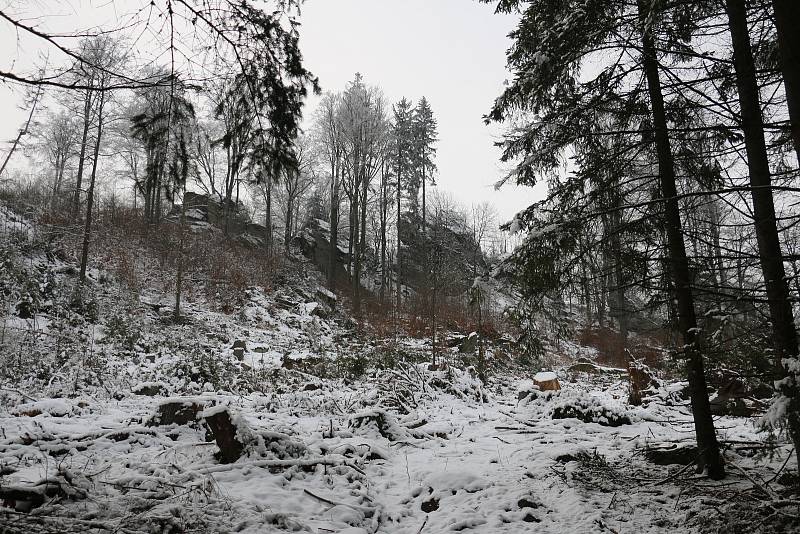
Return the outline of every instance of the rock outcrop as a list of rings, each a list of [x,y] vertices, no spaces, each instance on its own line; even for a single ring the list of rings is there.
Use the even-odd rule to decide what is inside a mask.
[[[226,217],[225,201],[218,201],[206,195],[189,192],[184,194],[185,211],[184,215],[186,224],[194,231],[206,231],[215,229],[225,231],[227,225],[227,234],[236,238],[241,244],[253,248],[257,248],[266,246],[267,230],[265,226],[252,222],[241,204],[232,202],[229,203]],[[169,222],[177,223],[180,219],[183,209],[183,205],[175,205],[165,220]]]

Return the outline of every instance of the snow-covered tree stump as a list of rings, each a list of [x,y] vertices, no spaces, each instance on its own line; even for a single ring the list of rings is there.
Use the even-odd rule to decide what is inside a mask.
[[[539,372],[533,377],[534,384],[542,391],[557,391],[561,389],[561,387],[556,375],[554,372]]]

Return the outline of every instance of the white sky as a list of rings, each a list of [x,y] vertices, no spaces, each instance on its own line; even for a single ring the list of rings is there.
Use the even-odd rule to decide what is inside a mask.
[[[495,205],[502,219],[506,220],[541,196],[543,189],[519,188],[509,185],[498,192],[492,186],[506,173],[499,160],[500,152],[493,145],[502,129],[484,124],[482,118],[501,91],[509,75],[505,68],[505,53],[510,43],[506,36],[516,24],[516,17],[493,14],[493,7],[473,0],[306,0],[301,17],[301,45],[306,66],[319,78],[324,90],[341,91],[357,72],[362,73],[367,83],[380,86],[391,103],[405,96],[415,102],[423,95],[429,99],[439,123],[439,138],[437,159],[439,188],[450,192],[463,204],[487,201]],[[28,114],[18,108],[18,95],[0,84],[0,140],[12,139]],[[11,70],[39,52],[38,47],[25,47],[4,26],[0,40],[3,69]],[[86,26],[86,16],[75,16],[81,10],[94,13],[99,4],[90,0],[88,4],[54,3],[61,9],[42,9],[56,16],[52,23],[69,24],[65,19],[80,18],[76,26]],[[319,99],[311,98],[305,110],[306,117],[311,117]],[[49,3],[39,3],[40,10]]]

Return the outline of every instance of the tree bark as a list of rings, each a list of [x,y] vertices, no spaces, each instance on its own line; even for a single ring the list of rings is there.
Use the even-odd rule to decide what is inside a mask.
[[[674,291],[677,302],[679,325],[683,339],[696,437],[701,454],[698,460],[698,469],[707,468],[709,478],[720,479],[725,475],[724,467],[717,440],[706,387],[703,358],[696,334],[697,328],[693,296],[690,284],[690,272],[682,232],[681,218],[677,196],[676,180],[655,50],[654,40],[646,23],[648,16],[643,0],[639,0],[639,13],[642,24],[643,61],[650,99],[653,119],[661,192],[665,200],[665,221],[670,269],[674,283]]]
[[[800,459],[800,395],[798,391],[797,378],[783,361],[798,357],[798,343],[776,219],[768,157],[763,126],[755,67],[751,49],[745,0],[726,0],[728,19],[734,53],[734,63],[740,107],[752,193],[754,222],[760,262],[765,283],[774,342],[776,380],[780,379],[780,393],[790,401],[786,412],[789,432],[795,445],[795,451]]]
[[[88,141],[88,135],[91,122],[92,89],[87,89],[84,98],[84,122],[82,136],[81,147],[79,155],[78,166],[76,177],[76,186],[73,201],[71,217],[73,221],[77,221],[79,215],[80,203],[80,194],[82,185],[82,181],[85,163],[86,150]]]
[[[105,93],[101,93],[98,108],[98,125],[94,149],[92,169],[89,188],[87,194],[87,205],[81,258],[79,280],[79,285],[82,285],[85,281],[88,258],[89,245],[91,232],[96,174],[98,163],[103,124],[103,109],[105,97]]]
[[[332,188],[330,218],[330,249],[328,273],[328,286],[331,291],[335,291],[336,287],[336,271],[338,256],[338,233],[340,182],[338,156],[335,156],[335,162],[332,166]]]
[[[174,306],[173,319],[176,323],[180,320],[181,308],[182,285],[184,270],[184,257],[183,259],[185,244],[185,221],[186,217],[185,184],[184,185],[184,198],[181,207],[181,213],[179,223],[179,239],[177,255],[176,289],[175,294],[175,302]]]
[[[396,267],[397,275],[396,312],[399,316],[400,309],[402,302],[402,287],[401,242],[401,215],[402,183],[401,179],[402,173],[402,150],[398,147],[397,185],[397,250]]]
[[[791,126],[792,137],[798,164],[800,164],[800,2],[796,0],[772,0],[780,53],[781,65]]]

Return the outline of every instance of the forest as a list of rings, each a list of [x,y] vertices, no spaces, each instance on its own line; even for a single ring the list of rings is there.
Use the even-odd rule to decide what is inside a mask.
[[[322,0],[176,0],[32,3],[0,1],[6,58],[0,59],[0,101],[7,114],[0,159],[0,529],[10,533],[340,532],[346,534],[472,532],[797,532],[800,528],[800,275],[798,178],[800,174],[800,33],[800,3],[793,0],[448,0],[438,4],[347,1],[323,34],[308,16]],[[513,25],[508,35],[475,34],[473,46],[498,49],[508,75],[491,100],[466,103],[478,89],[453,86],[451,103],[424,73],[429,68],[455,76],[439,58],[460,53],[480,65],[489,60],[470,50],[436,50],[432,36],[407,30],[409,51],[390,41],[365,44],[344,6],[394,17],[452,15],[444,37],[499,17]],[[453,176],[452,157],[474,162],[469,133],[453,127],[453,108],[501,135],[479,141],[498,154],[492,188],[513,191],[527,207],[512,212],[468,172]],[[387,63],[380,74],[340,68],[339,84],[314,74],[321,65],[304,42],[357,41],[344,57],[333,42],[325,62],[372,65],[370,53]],[[404,71],[412,40],[431,55],[413,58],[420,73]],[[403,72],[404,85],[386,73]]]

